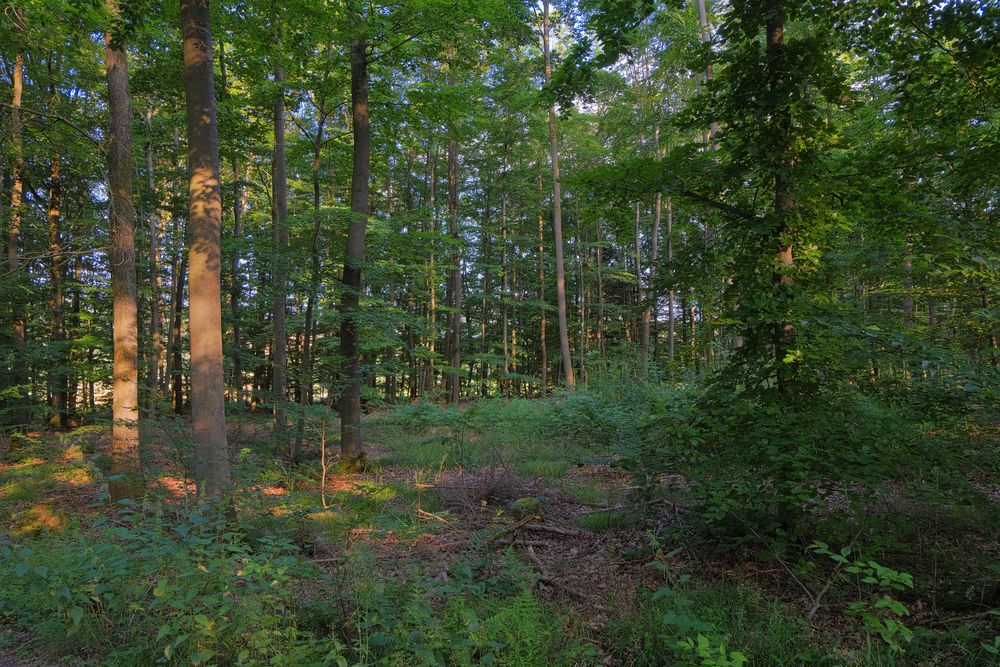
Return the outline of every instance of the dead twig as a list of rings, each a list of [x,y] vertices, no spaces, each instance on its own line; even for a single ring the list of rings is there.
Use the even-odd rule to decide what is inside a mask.
[[[493,534],[486,541],[487,544],[495,541],[503,536],[520,529],[532,521],[540,518],[534,515],[529,515],[515,524]]]
[[[526,529],[541,532],[546,532],[560,535],[576,537],[582,535],[581,531],[562,528],[545,524],[529,524],[525,526]]]
[[[421,508],[417,508],[416,512],[418,517],[429,520],[436,520],[446,525],[456,531],[466,536],[467,532],[450,522],[446,519],[436,514],[426,511]]]

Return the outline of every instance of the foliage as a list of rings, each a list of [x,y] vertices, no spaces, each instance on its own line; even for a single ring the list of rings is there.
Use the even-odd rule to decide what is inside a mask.
[[[37,628],[36,646],[60,652],[81,645],[105,655],[114,663],[147,664],[162,661],[203,665],[224,659],[240,664],[280,663],[294,664],[296,657],[312,661],[322,654],[291,622],[289,615],[295,604],[294,584],[299,578],[316,574],[297,558],[296,549],[290,542],[269,536],[253,537],[209,508],[197,508],[179,515],[165,509],[149,512],[134,506],[119,511],[112,521],[100,517],[93,527],[97,540],[83,534],[35,547],[4,547],[3,569],[12,585],[4,588],[4,605],[20,623]]]

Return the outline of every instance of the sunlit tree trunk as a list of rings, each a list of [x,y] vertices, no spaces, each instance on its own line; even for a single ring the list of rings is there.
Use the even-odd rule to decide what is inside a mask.
[[[200,494],[210,497],[224,496],[231,486],[225,418],[221,302],[221,219],[222,207],[213,66],[213,54],[208,0],[180,0],[187,118],[189,193],[188,223],[189,289],[192,424],[195,444],[195,475]]]
[[[47,215],[49,236],[51,297],[50,302],[51,326],[51,338],[57,353],[52,384],[53,408],[58,420],[59,427],[64,429],[68,426],[66,365],[68,364],[63,347],[65,338],[64,317],[64,301],[62,283],[64,260],[62,252],[60,223],[61,219],[61,183],[60,168],[61,158],[57,153],[52,159],[50,171],[49,200]]]
[[[19,249],[22,217],[24,180],[24,165],[21,108],[23,92],[23,80],[25,53],[23,48],[18,48],[15,55],[12,77],[12,100],[10,110],[11,147],[14,157],[13,180],[10,202],[10,224],[7,237],[5,274],[15,280],[20,280]],[[14,345],[14,357],[12,365],[12,384],[17,386],[16,408],[12,412],[12,421],[22,428],[29,418],[24,406],[27,396],[28,371],[26,350],[27,336],[22,301],[18,294],[11,299],[11,326]],[[24,20],[19,7],[14,7],[13,13],[19,32]]]
[[[108,155],[111,238],[110,260],[113,301],[113,345],[112,463],[109,490],[113,500],[138,497],[143,491],[139,446],[138,377],[137,361],[138,339],[136,310],[135,227],[132,184],[132,125],[127,58],[123,47],[107,33],[105,55],[108,90],[109,130]],[[113,0],[108,0],[108,7],[113,12],[118,11]]]

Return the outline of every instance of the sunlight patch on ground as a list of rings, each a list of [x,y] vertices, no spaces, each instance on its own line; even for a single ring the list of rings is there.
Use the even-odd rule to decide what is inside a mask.
[[[49,503],[39,503],[13,516],[15,524],[11,531],[12,536],[22,537],[39,534],[43,531],[54,532],[61,531],[67,524],[65,516],[61,513],[53,510]]]
[[[83,467],[75,467],[64,470],[60,470],[53,472],[52,477],[54,479],[74,487],[78,487],[86,485],[92,482],[92,478],[89,471]]]
[[[287,488],[280,486],[271,485],[271,486],[256,485],[246,486],[245,491],[249,493],[258,493],[264,496],[286,496],[289,492]]]
[[[82,449],[79,445],[73,445],[66,449],[61,458],[62,462],[76,462],[84,460],[84,453]]]
[[[195,490],[195,486],[193,480],[183,478],[169,475],[161,475],[155,479],[154,485],[166,492],[171,499],[176,500],[181,500],[189,496]]]
[[[0,467],[1,468],[7,471],[15,470],[19,470],[33,466],[44,464],[46,460],[36,457],[32,457],[12,464],[8,464]]]

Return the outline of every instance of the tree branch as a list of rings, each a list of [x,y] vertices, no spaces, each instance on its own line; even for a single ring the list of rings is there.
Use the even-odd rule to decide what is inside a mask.
[[[104,152],[102,141],[94,137],[87,131],[72,121],[64,117],[54,113],[38,111],[23,107],[19,107],[20,111],[36,116],[53,120],[58,121],[77,131],[82,136],[95,144],[100,152]],[[0,102],[0,106],[13,110],[16,108],[9,103]]]

